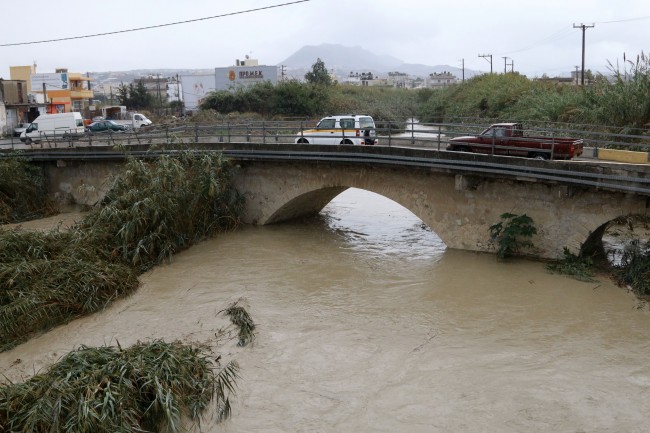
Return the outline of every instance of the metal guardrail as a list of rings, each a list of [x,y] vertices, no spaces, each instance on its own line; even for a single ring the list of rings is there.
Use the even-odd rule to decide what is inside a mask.
[[[64,136],[45,136],[41,143],[25,146],[18,138],[12,137],[0,141],[0,149],[22,149],[125,145],[140,144],[225,142],[231,143],[294,143],[301,135],[301,131],[315,127],[317,120],[303,120],[301,121],[249,121],[225,122],[217,124],[177,124],[159,125],[121,132],[108,132],[80,137]],[[414,121],[407,122],[403,121],[377,121],[376,135],[380,146],[399,147],[417,147],[444,150],[450,138],[466,135],[477,135],[489,125],[470,123],[421,123]],[[542,137],[571,137],[583,139],[585,146],[596,148],[616,148],[620,149],[650,151],[650,131],[640,135],[619,134],[567,129],[536,128],[527,130],[527,134]]]
[[[583,186],[609,190],[650,196],[650,178],[643,173],[639,176],[603,173],[599,170],[587,171],[573,169],[569,166],[549,164],[538,166],[508,164],[502,159],[499,163],[484,157],[485,160],[439,158],[437,152],[431,152],[431,156],[422,156],[422,152],[416,149],[397,154],[357,152],[317,151],[304,150],[310,145],[297,145],[295,150],[241,149],[232,149],[196,150],[200,152],[221,152],[227,157],[239,161],[284,161],[333,162],[340,163],[411,167],[473,175],[480,174],[522,180],[543,181],[567,185]],[[30,152],[28,158],[33,161],[72,160],[123,160],[128,157],[149,158],[156,158],[162,155],[174,155],[181,150],[143,150],[90,152],[86,151],[68,151],[64,152],[43,150]]]

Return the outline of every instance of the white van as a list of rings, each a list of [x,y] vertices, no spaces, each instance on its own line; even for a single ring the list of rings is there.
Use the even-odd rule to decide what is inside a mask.
[[[79,112],[67,112],[69,113],[43,114],[38,117],[29,125],[25,131],[21,133],[20,140],[28,145],[33,142],[38,143],[44,138],[60,138],[63,136],[80,136],[84,134],[85,130],[83,119]]]

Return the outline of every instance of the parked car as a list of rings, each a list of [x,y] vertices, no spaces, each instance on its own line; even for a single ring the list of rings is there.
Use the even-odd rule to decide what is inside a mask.
[[[111,120],[102,120],[91,123],[88,127],[88,129],[91,133],[106,132],[124,131],[128,128],[126,126],[119,124]]]
[[[13,136],[16,137],[20,137],[21,134],[26,130],[29,125],[29,123],[19,123],[13,130]]]
[[[300,144],[328,144],[337,145],[341,144],[358,145],[372,145],[377,144],[375,125],[373,118],[366,115],[338,115],[326,117],[320,120],[314,129],[300,131],[295,139],[295,143]]]

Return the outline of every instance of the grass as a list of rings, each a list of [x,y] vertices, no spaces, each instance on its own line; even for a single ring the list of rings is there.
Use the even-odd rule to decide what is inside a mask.
[[[0,224],[20,222],[55,214],[57,210],[55,203],[48,199],[45,184],[45,177],[41,168],[29,163],[20,152],[0,159]]]
[[[217,154],[206,155],[185,151],[175,157],[165,156],[152,163],[131,159],[101,203],[80,222],[67,231],[32,232],[0,229],[0,351],[7,350],[36,334],[104,308],[116,299],[131,294],[138,286],[137,275],[202,239],[237,227],[243,201],[231,184],[232,167]],[[206,346],[155,341],[125,349],[119,347],[82,347],[68,354],[47,370],[22,383],[0,383],[0,432],[120,432],[153,431],[184,432],[183,419],[199,424],[203,415],[213,406],[215,421],[225,420],[231,413],[229,397],[234,394],[239,368],[234,360],[222,368]],[[253,342],[255,325],[246,311],[235,303],[225,311],[239,330],[239,346]]]
[[[614,276],[620,283],[630,287],[637,297],[646,300],[650,300],[650,242],[638,242],[623,251],[622,257],[620,263],[614,267]]]
[[[202,154],[186,151],[176,157],[164,156],[152,163],[131,159],[102,202],[79,223],[66,232],[25,232],[18,230],[0,230],[0,351],[7,350],[35,334],[104,308],[116,299],[129,295],[138,288],[137,275],[170,258],[179,251],[203,239],[240,226],[239,216],[243,201],[231,184],[233,167],[218,154]]]
[[[119,347],[82,347],[66,355],[52,367],[23,383],[10,383],[0,387],[0,431],[13,432],[61,432],[100,433],[162,431],[174,433],[184,431],[181,421],[185,418],[200,424],[201,416],[214,404],[216,422],[229,418],[231,412],[229,396],[234,394],[239,368],[236,362],[231,362],[222,368],[210,356],[206,346],[194,346],[178,342],[154,341],[146,344],[139,343],[127,349]]]
[[[564,258],[555,263],[547,264],[546,269],[554,273],[572,276],[574,278],[580,281],[589,282],[597,282],[592,271],[593,263],[591,259],[587,257],[578,256],[573,254],[565,247],[563,252]]]
[[[231,322],[239,328],[238,339],[238,346],[246,346],[254,340],[255,336],[254,329],[255,331],[255,324],[246,310],[235,302],[228,307],[225,311],[225,314],[230,317]]]

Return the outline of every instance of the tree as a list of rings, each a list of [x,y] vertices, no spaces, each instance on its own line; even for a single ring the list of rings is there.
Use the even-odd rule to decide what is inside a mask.
[[[153,98],[148,92],[142,81],[139,81],[135,86],[132,82],[128,86],[123,83],[117,88],[117,98],[120,104],[126,106],[130,109],[139,110],[137,109],[151,108],[153,104]]]
[[[327,86],[332,85],[332,79],[329,74],[327,70],[323,61],[319,57],[316,62],[312,66],[312,70],[304,75],[306,80],[309,84],[323,85]]]
[[[116,96],[120,104],[125,106],[129,105],[129,87],[123,83],[121,83],[118,87],[116,92],[117,94]]]

